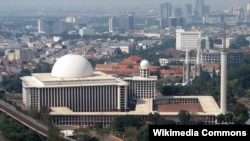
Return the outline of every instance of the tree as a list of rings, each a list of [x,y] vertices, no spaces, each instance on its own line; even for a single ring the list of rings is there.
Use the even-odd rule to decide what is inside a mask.
[[[88,141],[92,138],[90,134],[90,129],[88,127],[86,128],[81,127],[81,128],[75,130],[74,133],[74,138],[75,138],[80,141]]]
[[[230,123],[234,122],[233,121],[234,116],[233,113],[229,112],[224,115],[225,121],[225,122]]]
[[[216,120],[217,118],[217,123],[220,124],[224,122],[225,120],[224,114],[219,114],[218,116],[217,114]]]
[[[124,135],[126,140],[129,141],[137,141],[137,137],[139,134],[139,132],[135,127],[129,126],[125,128]]]
[[[126,126],[127,127],[129,126],[138,127],[139,123],[139,118],[138,116],[128,115],[124,115],[126,116],[121,116],[114,119],[111,126],[112,126],[113,129],[120,132],[124,132]]]
[[[44,140],[44,137],[39,136],[37,133],[31,130],[25,126],[16,121],[9,117],[2,114],[0,114],[0,129],[1,133],[4,137],[10,141],[40,141]]]
[[[97,135],[99,135],[101,141],[103,141],[105,136],[109,134],[110,133],[110,129],[108,128],[97,128],[96,131]]]
[[[48,136],[47,141],[63,141],[63,138],[60,132],[59,128],[58,128],[54,125],[50,125],[48,129]]]
[[[149,125],[147,124],[142,125],[139,129],[138,140],[139,141],[149,141]]]
[[[156,124],[157,126],[157,122],[159,118],[160,120],[160,116],[158,112],[154,112],[153,115],[151,112],[149,115],[149,120],[152,124]]]
[[[22,76],[27,76],[31,74],[31,71],[28,69],[22,69],[22,70],[19,75],[19,77]]]
[[[52,124],[51,123],[50,121],[51,121],[50,117],[51,118],[49,114],[50,110],[48,107],[42,107],[40,110],[40,116],[41,114],[40,119],[46,123],[48,125]]]
[[[176,123],[176,122],[172,120],[168,120],[163,117],[159,117],[156,121],[156,124],[159,125],[175,125]]]
[[[246,124],[244,123],[248,120],[249,116],[248,113],[248,109],[244,104],[237,102],[234,106],[233,104],[232,111],[234,115],[235,115],[233,119],[234,124]]]
[[[178,114],[178,119],[179,117],[180,124],[186,124],[190,121],[191,117],[191,113],[190,115],[189,111],[184,110],[180,110]]]
[[[41,113],[37,110],[39,109],[33,108],[32,107],[29,111],[29,116],[35,119],[37,119],[41,118]]]
[[[233,120],[234,124],[237,124],[244,125],[246,121],[247,121],[249,117],[247,117],[243,114],[239,114],[238,116],[235,116]]]
[[[241,114],[242,114],[247,117],[248,117],[248,108],[243,104],[238,102],[232,107],[232,111],[235,116],[237,116]]]

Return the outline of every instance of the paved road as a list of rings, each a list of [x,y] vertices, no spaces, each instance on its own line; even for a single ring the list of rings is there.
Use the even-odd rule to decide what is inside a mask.
[[[16,110],[16,108],[8,103],[4,102],[6,101],[0,100],[0,110],[4,112],[6,114],[10,116],[24,125],[28,127],[34,131],[46,137],[47,137],[48,129],[49,128],[44,125],[38,122],[34,119],[30,117],[29,117],[22,113]],[[72,139],[67,137],[64,137],[64,140],[67,141],[76,141]]]

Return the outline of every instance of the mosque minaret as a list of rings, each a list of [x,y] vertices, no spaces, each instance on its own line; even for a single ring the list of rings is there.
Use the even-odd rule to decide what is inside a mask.
[[[226,113],[227,109],[226,111],[227,103],[226,105],[227,93],[227,54],[226,43],[226,39],[224,36],[223,43],[223,47],[220,53],[221,53],[221,81],[220,96],[221,96],[220,99],[220,105],[221,113]]]

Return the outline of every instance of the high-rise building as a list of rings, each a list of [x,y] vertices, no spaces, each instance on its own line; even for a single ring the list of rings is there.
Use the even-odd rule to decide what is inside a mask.
[[[163,2],[165,3],[161,3],[160,6],[160,11],[161,25],[162,27],[166,27],[168,24],[168,18],[172,16],[172,7],[171,3],[167,2]]]
[[[184,51],[189,50],[197,50],[198,46],[198,43],[202,35],[202,32],[200,31],[186,31],[183,29],[176,29],[176,50],[180,50]]]
[[[242,50],[234,49],[228,49],[227,52],[227,67],[230,68],[235,67],[239,67],[243,62],[243,58],[244,54]],[[203,51],[202,54],[202,59],[203,63],[216,63],[220,64],[221,62],[221,58],[220,49],[216,48],[218,49],[208,49]]]
[[[188,17],[188,16],[192,15],[192,4],[185,4],[183,8],[183,15],[184,17]]]
[[[113,16],[109,18],[109,32],[113,32]]]
[[[160,15],[162,19],[168,19],[171,15],[172,17],[172,7],[171,3],[167,2],[163,2],[165,3],[161,3],[160,6]]]
[[[38,22],[38,33],[51,34],[59,34],[63,32],[63,28],[62,23],[61,21],[53,19],[39,19]]]
[[[195,14],[197,17],[198,18],[203,18],[204,14],[204,0],[196,0],[195,7]]]
[[[175,17],[169,17],[168,22],[168,27],[176,27],[177,25],[177,18]]]
[[[172,16],[180,18],[178,17],[182,17],[182,13],[183,13],[181,8],[177,7],[178,8],[174,8],[172,15]]]
[[[247,15],[250,15],[250,1],[247,5]]]
[[[134,28],[134,14],[132,13],[125,13],[127,14],[120,15],[119,18],[119,24],[120,28],[128,30],[133,30]]]
[[[111,16],[109,19],[108,23],[109,21],[108,25],[109,25],[108,29],[109,27],[109,32],[113,32],[119,28],[119,18],[116,16]]]

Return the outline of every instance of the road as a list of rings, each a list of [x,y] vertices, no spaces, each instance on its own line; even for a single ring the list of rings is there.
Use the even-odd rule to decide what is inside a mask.
[[[0,110],[11,117],[24,125],[29,128],[43,136],[47,137],[48,131],[48,127],[38,122],[34,119],[16,110],[16,108],[8,103],[2,100],[0,100]],[[72,139],[67,137],[64,137],[64,140],[67,141],[76,141]]]

